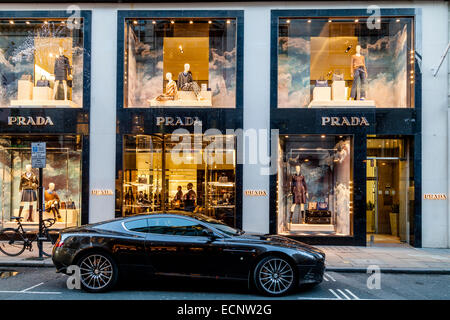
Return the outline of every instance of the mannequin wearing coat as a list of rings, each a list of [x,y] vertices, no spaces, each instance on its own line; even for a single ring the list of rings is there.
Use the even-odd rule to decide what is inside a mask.
[[[302,223],[304,223],[305,217],[305,204],[307,200],[308,196],[307,187],[306,183],[305,178],[301,173],[301,167],[302,166],[298,165],[295,167],[296,173],[292,175],[291,180],[291,192],[293,195],[293,203],[291,207],[290,214],[290,218],[289,223],[292,223],[292,217],[295,209],[297,205],[299,206],[301,218],[302,218]]]

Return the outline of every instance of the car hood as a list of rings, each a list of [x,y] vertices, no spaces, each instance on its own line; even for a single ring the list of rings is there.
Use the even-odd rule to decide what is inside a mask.
[[[248,241],[262,242],[266,244],[294,249],[303,250],[310,253],[322,255],[325,258],[325,253],[319,249],[302,242],[286,237],[278,235],[267,234],[251,233],[243,233],[245,234],[235,236],[234,235],[235,239],[247,240]]]

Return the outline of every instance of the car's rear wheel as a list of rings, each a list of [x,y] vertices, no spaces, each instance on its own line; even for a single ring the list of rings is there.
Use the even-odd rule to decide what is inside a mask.
[[[96,293],[101,292],[105,292],[112,289],[118,281],[118,268],[111,256],[105,253],[99,253],[91,252],[81,257],[77,263],[80,269],[80,280],[82,288],[86,291]]]
[[[265,295],[274,296],[281,296],[286,294],[293,290],[297,283],[297,272],[290,262],[281,257],[275,256],[269,256],[264,258],[257,264],[253,273],[254,283],[259,292]]]

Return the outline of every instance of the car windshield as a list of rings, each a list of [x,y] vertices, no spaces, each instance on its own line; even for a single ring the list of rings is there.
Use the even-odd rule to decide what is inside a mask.
[[[231,227],[219,221],[204,215],[200,214],[196,214],[195,217],[200,220],[211,225],[215,228],[224,233],[230,235],[239,235],[244,233],[244,231],[237,229]]]

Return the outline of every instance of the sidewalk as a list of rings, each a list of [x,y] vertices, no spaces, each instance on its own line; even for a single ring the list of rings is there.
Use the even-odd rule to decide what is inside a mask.
[[[326,253],[326,265],[327,271],[346,272],[359,272],[366,273],[369,266],[378,266],[382,272],[397,273],[429,273],[450,274],[450,249],[435,249],[404,247],[363,247],[341,246],[315,246],[321,249]],[[32,252],[26,251],[21,255],[17,257],[9,257],[0,253],[0,267],[54,267],[50,257],[41,261],[36,259],[38,255],[37,247]]]
[[[37,246],[34,242],[33,245],[33,252],[26,250],[20,255],[16,257],[11,257],[7,256],[0,252],[0,268],[5,267],[11,268],[12,267],[53,267],[53,263],[51,258],[44,256],[44,260],[38,260],[39,252]],[[52,244],[44,243],[44,249],[47,252],[51,252],[52,248]]]
[[[327,271],[347,272],[367,272],[368,266],[378,266],[382,272],[391,273],[429,273],[450,274],[450,249],[437,249],[423,248],[401,247],[362,247],[340,246],[315,246],[321,249],[326,253],[326,267]]]

